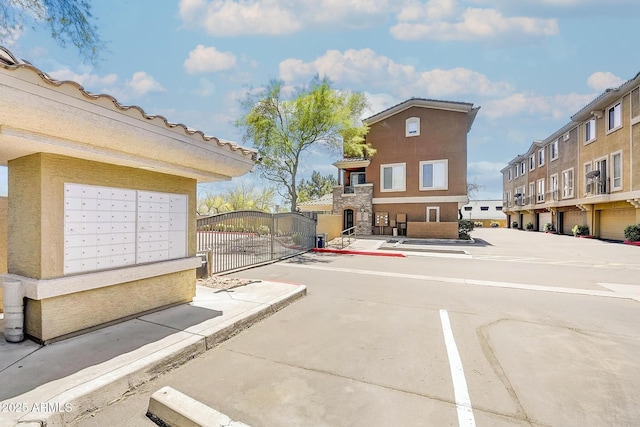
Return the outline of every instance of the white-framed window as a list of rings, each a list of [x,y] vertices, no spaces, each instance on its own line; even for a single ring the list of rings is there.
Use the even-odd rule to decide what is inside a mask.
[[[574,169],[573,168],[562,171],[562,199],[568,198],[572,198],[574,194],[574,186],[573,181],[574,183],[573,175],[574,177]]]
[[[618,129],[622,127],[622,118],[621,103],[619,102],[611,107],[607,109],[607,132],[611,132]]]
[[[440,207],[427,207],[426,210],[426,216],[427,222],[440,222]]]
[[[443,160],[427,161],[420,162],[420,190],[439,190],[448,189],[448,159]]]
[[[352,172],[350,175],[350,185],[353,186],[362,185],[366,183],[366,177],[365,172]]]
[[[416,117],[412,117],[407,119],[406,118],[405,132],[405,136],[408,137],[419,136],[420,134],[420,118]]]
[[[612,191],[622,190],[622,184],[623,186],[622,177],[623,168],[622,161],[622,151],[618,151],[611,154],[612,172],[611,181]]]
[[[504,200],[508,207],[510,207],[512,206],[511,201],[511,191],[506,191],[504,195]]]
[[[558,200],[558,175],[557,173],[550,176],[549,189],[550,195],[551,193],[551,200]]]
[[[535,193],[535,184],[534,182],[530,182],[529,185],[529,202],[526,204],[532,204],[534,203]]]
[[[517,164],[514,168],[514,177],[517,178],[519,177],[519,167]]]
[[[609,173],[608,160],[608,155],[603,157],[595,160],[594,163],[594,169],[599,171],[598,178],[596,182],[596,194],[607,194],[609,191],[610,184],[608,180]]]
[[[520,175],[523,176],[526,174],[526,162],[524,161],[522,161],[520,165]]]
[[[510,181],[512,180],[512,168],[509,168],[507,172],[507,180]]]
[[[592,178],[588,177],[589,173],[593,170],[593,166],[592,162],[588,162],[584,164],[584,179],[585,184],[584,189],[585,195],[594,193],[595,184],[595,180]]]
[[[536,181],[537,183],[537,197],[536,202],[540,203],[545,201],[545,181],[544,179],[540,179]]]
[[[594,118],[589,119],[584,125],[585,144],[589,143],[595,140],[596,138],[596,119]]]
[[[381,181],[380,186],[382,192],[402,191],[406,191],[406,163],[397,163],[395,164],[385,164],[381,165],[381,170],[380,177]]]
[[[540,149],[539,149],[537,153],[538,163],[537,161],[538,167],[544,166],[545,162],[545,151],[544,147]]]
[[[550,145],[550,160],[553,161],[557,159],[558,159],[558,140],[554,140]]]
[[[532,171],[535,169],[535,155],[532,154],[529,158],[529,170]]]

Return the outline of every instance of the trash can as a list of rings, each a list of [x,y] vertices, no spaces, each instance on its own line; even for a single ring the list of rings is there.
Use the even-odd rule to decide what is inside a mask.
[[[324,248],[324,235],[318,235],[317,238],[317,248]]]
[[[394,227],[392,231],[393,235],[393,237],[397,237],[398,235],[398,228],[396,227]]]

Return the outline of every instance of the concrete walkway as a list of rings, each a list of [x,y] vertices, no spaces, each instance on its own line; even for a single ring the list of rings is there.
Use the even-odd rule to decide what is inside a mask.
[[[46,346],[41,346],[28,340],[15,344],[7,343],[0,333],[0,426],[63,426],[78,417],[105,406],[127,394],[130,390],[195,357],[306,294],[306,287],[287,283],[262,281],[226,290],[197,286],[194,302],[173,307]],[[3,330],[3,321],[0,317],[0,330]]]

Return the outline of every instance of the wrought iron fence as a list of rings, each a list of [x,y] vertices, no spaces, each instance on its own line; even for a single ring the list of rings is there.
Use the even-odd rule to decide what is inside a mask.
[[[316,219],[314,215],[302,213],[281,213],[273,214],[254,211],[237,211],[203,217],[197,219],[197,247],[198,253],[209,253],[210,269],[211,273],[219,273],[284,258],[308,251],[316,245]]]

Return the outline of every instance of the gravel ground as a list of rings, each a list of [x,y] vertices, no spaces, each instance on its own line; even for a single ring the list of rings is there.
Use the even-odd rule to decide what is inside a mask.
[[[252,283],[260,282],[260,280],[248,279],[234,278],[230,277],[214,276],[204,279],[197,279],[196,285],[204,286],[216,289],[223,289],[225,290],[237,287],[246,285]]]

